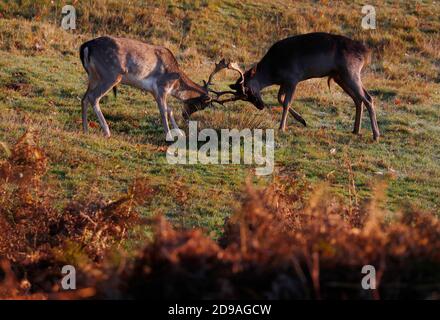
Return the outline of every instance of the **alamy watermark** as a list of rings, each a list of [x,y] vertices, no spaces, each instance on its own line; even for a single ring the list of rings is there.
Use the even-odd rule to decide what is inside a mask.
[[[376,288],[376,270],[374,266],[370,265],[364,265],[361,271],[361,272],[366,275],[362,278],[361,285],[364,290],[375,290]]]
[[[61,287],[65,290],[75,290],[76,288],[76,270],[74,266],[70,265],[64,265],[62,268],[61,272],[64,276],[61,281]]]
[[[268,175],[273,173],[274,167],[274,129],[244,129],[239,131],[238,129],[220,129],[220,139],[216,130],[212,129],[204,129],[198,132],[197,125],[197,121],[189,121],[189,133],[188,137],[180,129],[172,129],[167,137],[167,141],[174,142],[167,149],[166,157],[169,164],[244,164],[261,166],[255,169],[256,175]],[[204,144],[199,147],[199,142],[205,142]]]
[[[370,5],[364,5],[362,8],[361,12],[365,15],[362,19],[361,25],[363,29],[367,30],[372,29],[376,29],[376,11],[374,6]]]
[[[61,26],[64,30],[72,30],[76,29],[76,9],[71,5],[65,5],[62,9],[63,19],[62,17]]]

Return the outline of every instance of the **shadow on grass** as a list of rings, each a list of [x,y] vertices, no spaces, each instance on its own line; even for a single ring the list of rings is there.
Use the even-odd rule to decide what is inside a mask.
[[[369,90],[369,93],[374,97],[379,99],[383,101],[390,101],[394,99],[397,95],[397,93],[395,90],[385,89],[372,89],[374,90]]]

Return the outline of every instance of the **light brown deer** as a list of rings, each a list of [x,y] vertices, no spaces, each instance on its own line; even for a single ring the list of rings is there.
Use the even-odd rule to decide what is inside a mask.
[[[228,100],[243,100],[251,102],[259,109],[263,109],[265,105],[261,97],[260,91],[264,88],[273,85],[279,85],[278,101],[283,105],[283,111],[280,128],[283,132],[286,127],[287,114],[290,113],[306,127],[306,122],[296,111],[290,108],[296,87],[299,82],[312,78],[329,77],[328,82],[332,79],[352,98],[356,107],[356,114],[353,133],[359,135],[364,103],[369,113],[374,140],[378,140],[380,135],[376,117],[375,109],[372,98],[363,86],[360,74],[363,67],[370,59],[370,52],[363,44],[343,36],[324,33],[310,33],[284,39],[274,44],[257,64],[245,73],[239,70],[240,76],[236,83],[231,85],[234,97]],[[232,92],[220,92],[219,96]]]
[[[89,104],[93,107],[106,137],[110,137],[110,131],[99,105],[100,99],[113,88],[114,90],[118,84],[126,84],[152,93],[157,103],[159,108],[166,137],[170,138],[169,118],[174,129],[180,130],[175,120],[172,110],[167,103],[167,97],[170,95],[184,102],[183,116],[187,118],[195,111],[203,109],[211,104],[212,100],[208,93],[208,89],[193,82],[180,68],[171,51],[164,47],[151,45],[137,40],[105,36],[83,43],[80,48],[80,59],[88,75],[88,88],[82,100],[82,123],[84,132],[88,132],[87,112]]]

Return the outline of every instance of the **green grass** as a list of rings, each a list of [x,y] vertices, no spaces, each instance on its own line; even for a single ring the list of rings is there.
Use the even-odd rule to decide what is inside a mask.
[[[125,190],[136,177],[148,177],[158,190],[153,202],[140,210],[145,216],[164,213],[177,225],[187,227],[203,227],[215,237],[222,233],[223,220],[234,211],[248,176],[257,184],[266,185],[281,175],[288,175],[312,185],[327,181],[333,191],[348,200],[351,171],[359,201],[370,198],[373,184],[385,180],[389,183],[386,208],[394,212],[411,204],[438,214],[440,202],[440,87],[434,67],[439,65],[438,42],[439,22],[430,16],[439,10],[435,4],[421,4],[419,9],[410,6],[405,21],[388,19],[380,22],[386,31],[362,32],[353,16],[360,5],[349,2],[332,7],[323,2],[319,7],[305,1],[303,7],[290,5],[282,15],[278,6],[265,1],[239,4],[232,1],[199,2],[195,3],[185,2],[175,4],[160,2],[153,4],[164,17],[162,24],[151,28],[153,42],[169,45],[188,73],[197,81],[204,80],[212,67],[212,59],[224,54],[237,57],[248,65],[258,59],[271,42],[286,35],[318,29],[356,35],[376,46],[375,57],[364,78],[365,84],[374,97],[378,112],[377,118],[383,136],[378,144],[373,142],[367,113],[364,114],[362,136],[351,135],[355,109],[352,101],[333,83],[330,91],[325,80],[313,80],[299,85],[293,107],[307,120],[308,128],[303,127],[290,118],[287,133],[276,132],[275,172],[273,176],[255,178],[252,166],[236,165],[168,165],[165,155],[165,142],[158,110],[151,96],[131,88],[121,87],[117,101],[111,95],[100,104],[112,132],[111,139],[104,139],[100,128],[92,128],[89,135],[81,134],[80,101],[86,86],[86,77],[76,53],[80,41],[92,37],[88,28],[75,31],[80,37],[65,32],[51,25],[53,13],[41,13],[43,22],[30,22],[17,15],[13,6],[5,9],[5,19],[0,20],[0,111],[0,140],[12,145],[24,131],[31,128],[39,132],[40,142],[51,162],[46,180],[60,191],[56,196],[60,206],[69,198],[88,198],[90,192],[99,192],[106,199],[112,199]],[[251,126],[276,129],[281,115],[274,109],[260,111],[245,103],[236,103],[230,106],[200,112],[193,118],[200,121],[200,127],[227,128]],[[187,16],[190,27],[177,32],[168,28],[171,18]],[[103,30],[113,13],[109,8],[108,14],[95,12],[95,30]],[[142,28],[136,24],[131,31],[121,24],[120,32],[113,27],[110,31],[140,37]],[[265,92],[264,99],[269,105],[276,106],[276,90],[272,88]],[[408,11],[408,7],[393,3],[383,10]],[[32,41],[45,41],[45,49],[40,52],[33,49]],[[232,77],[219,75],[219,85],[225,87]],[[272,32],[263,21],[270,21],[275,28],[271,36],[260,36],[265,32]],[[228,44],[227,36],[233,37],[236,48]],[[180,115],[180,106],[175,100],[172,105]],[[291,23],[296,23],[289,32],[283,29]],[[89,110],[89,119],[97,122],[95,115]],[[260,30],[252,37],[251,28]],[[239,34],[230,33],[238,28],[242,29]],[[254,17],[261,13],[263,22]],[[186,128],[184,121],[179,117],[180,124]],[[303,21],[305,16],[315,20]],[[400,40],[404,46],[395,47]],[[334,11],[336,22],[331,19]]]

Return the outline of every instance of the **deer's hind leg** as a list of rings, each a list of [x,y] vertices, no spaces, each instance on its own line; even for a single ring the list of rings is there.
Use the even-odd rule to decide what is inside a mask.
[[[82,109],[82,123],[83,131],[84,133],[88,133],[88,126],[87,115],[88,107],[89,103],[88,96],[90,89],[90,82],[87,89],[87,90],[83,97],[81,101]]]
[[[88,128],[87,113],[89,105],[91,102],[89,99],[89,95],[91,91],[92,90],[98,85],[99,81],[97,77],[96,77],[94,73],[90,73],[88,79],[88,86],[86,91],[81,101],[82,111],[82,123],[83,131],[84,133],[88,133]]]
[[[354,103],[356,107],[356,113],[354,126],[353,133],[356,134],[360,134],[362,116],[363,114],[363,110],[362,99],[359,98],[353,91],[347,83],[345,83],[339,75],[336,75],[332,77],[334,80],[344,91],[346,93],[352,98]]]
[[[101,110],[99,103],[101,98],[106,94],[115,86],[121,81],[122,77],[119,75],[114,77],[105,79],[106,80],[101,80],[95,85],[93,89],[88,90],[86,97],[92,106],[96,114],[101,127],[103,129],[105,137],[110,137],[110,131],[107,123]]]
[[[375,108],[371,97],[368,93],[363,87],[362,82],[360,78],[360,74],[358,73],[349,73],[341,75],[341,79],[345,86],[347,86],[352,93],[356,98],[356,101],[360,101],[360,108],[356,115],[355,126],[355,131],[360,129],[360,125],[362,113],[362,108],[361,104],[364,103],[369,113],[371,125],[374,140],[378,140],[380,134],[377,122]]]
[[[84,133],[88,133],[88,126],[87,115],[89,104],[92,104],[92,102],[89,98],[89,96],[92,90],[97,87],[99,83],[99,79],[96,75],[95,73],[90,73],[88,79],[88,86],[86,91],[81,101],[82,111],[82,123],[83,131]]]

